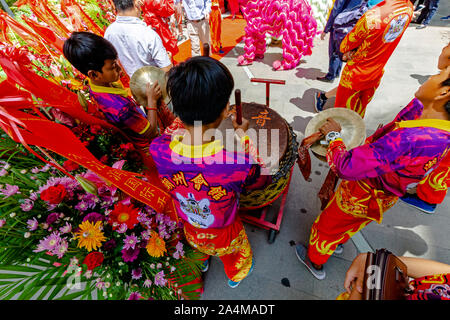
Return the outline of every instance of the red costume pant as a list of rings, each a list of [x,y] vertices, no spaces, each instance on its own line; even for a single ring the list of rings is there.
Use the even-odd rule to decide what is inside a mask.
[[[213,53],[217,53],[220,49],[222,45],[221,42],[221,23],[222,21],[220,7],[216,6],[212,6],[209,21],[210,29],[211,45],[211,49]]]
[[[429,203],[436,204],[442,203],[446,195],[448,186],[450,185],[450,153],[448,153],[441,162],[439,166],[435,169],[424,179],[418,184],[417,189],[417,196],[421,199]]]
[[[337,90],[335,102],[335,107],[339,107],[346,108],[350,109],[356,112],[364,118],[366,107],[373,97],[378,86],[373,87],[368,89],[360,90],[356,90],[350,89],[341,85],[339,85]]]
[[[384,191],[375,189],[368,185],[363,181],[351,181],[343,180],[338,187],[335,193],[325,209],[317,218],[312,227],[309,241],[308,252],[308,256],[312,262],[318,265],[324,264],[333,253],[338,245],[346,242],[355,234],[362,229],[368,224],[373,221],[381,223],[383,213],[394,205],[398,199],[398,196],[384,194]]]
[[[186,222],[184,228],[186,238],[189,244],[204,254],[218,256],[224,265],[225,273],[230,280],[237,282],[245,278],[248,274],[252,265],[252,251],[243,224],[238,216],[235,221],[230,225],[222,229],[211,228],[205,229],[196,228]]]

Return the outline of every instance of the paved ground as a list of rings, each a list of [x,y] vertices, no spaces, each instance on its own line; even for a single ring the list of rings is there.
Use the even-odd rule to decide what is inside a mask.
[[[295,256],[293,242],[307,243],[311,225],[320,211],[320,203],[317,194],[328,170],[328,165],[313,158],[312,181],[305,182],[296,165],[292,180],[280,232],[272,245],[267,242],[268,231],[246,224],[247,233],[253,249],[255,263],[254,272],[235,289],[228,288],[222,264],[218,258],[212,258],[210,269],[205,276],[205,292],[202,299],[270,300],[333,299],[342,291],[345,272],[359,250],[366,251],[366,245],[374,249],[385,247],[398,255],[424,257],[450,263],[450,195],[433,215],[426,215],[399,202],[386,214],[382,224],[372,223],[344,245],[344,254],[330,258],[326,266],[327,278],[322,281],[315,280]],[[328,40],[321,41],[317,37],[312,55],[304,58],[299,66],[289,71],[272,71],[272,61],[281,58],[281,48],[271,46],[262,61],[245,68],[236,66],[236,57],[243,52],[243,42],[221,60],[230,68],[235,79],[236,87],[241,89],[243,102],[265,103],[265,88],[263,84],[250,84],[247,70],[255,77],[279,79],[286,79],[286,86],[271,86],[271,107],[281,114],[292,125],[301,141],[307,123],[315,114],[313,106],[313,95],[318,89],[327,90],[336,85],[319,82],[314,78],[325,74],[328,63],[327,48]],[[440,7],[432,22],[432,26],[422,30],[415,29],[415,25],[410,26],[387,65],[381,84],[367,110],[365,119],[368,135],[373,132],[379,123],[391,121],[401,108],[411,100],[419,85],[425,81],[428,75],[437,72],[437,59],[442,49],[450,40],[450,24],[438,19],[450,13],[450,1],[441,1]],[[270,212],[277,212],[278,206],[276,202]]]

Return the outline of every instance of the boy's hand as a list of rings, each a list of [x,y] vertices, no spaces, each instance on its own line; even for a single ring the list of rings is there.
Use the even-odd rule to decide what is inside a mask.
[[[157,107],[157,103],[160,98],[162,93],[158,81],[154,81],[156,82],[152,85],[149,84],[151,83],[147,83],[146,87],[146,91],[148,102],[148,107]]]
[[[242,124],[239,125],[236,120],[236,115],[232,113],[231,118],[233,126],[236,131],[240,129],[241,130],[242,130],[244,134],[248,130],[249,126],[249,121],[243,117],[242,118]]]
[[[328,118],[326,123],[319,128],[319,131],[325,136],[330,132],[334,131],[335,132],[341,132],[342,129],[341,128],[340,124],[331,118]]]
[[[363,291],[363,282],[365,270],[365,266],[367,257],[367,253],[360,253],[354,260],[348,270],[345,277],[344,283],[344,287],[349,294],[350,294],[352,290],[352,286],[356,286],[356,290],[360,293],[364,292]]]

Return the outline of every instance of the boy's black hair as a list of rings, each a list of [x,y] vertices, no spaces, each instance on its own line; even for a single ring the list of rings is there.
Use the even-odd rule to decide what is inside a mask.
[[[69,38],[65,40],[63,47],[63,53],[67,60],[77,69],[82,73],[87,76],[89,70],[101,72],[104,65],[105,60],[111,59],[113,60],[117,59],[118,55],[117,51],[109,41],[102,37],[93,33],[87,32],[73,32]]]
[[[134,7],[134,0],[113,0],[114,4],[115,7],[117,11],[125,11]]]
[[[230,72],[224,64],[212,58],[208,57],[199,56],[191,58],[186,61],[179,64],[170,70],[167,83],[167,90],[172,100],[173,108],[176,115],[180,117],[181,121],[189,125],[194,125],[194,121],[201,121],[203,126],[215,122],[219,117],[227,105],[234,86],[234,81]]]

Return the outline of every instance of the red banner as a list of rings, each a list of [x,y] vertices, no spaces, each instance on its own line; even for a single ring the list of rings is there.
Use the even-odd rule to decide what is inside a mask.
[[[8,28],[12,30],[15,33],[31,47],[39,53],[42,54],[48,54],[48,51],[43,44],[43,43],[38,40],[38,36],[30,29],[24,26],[13,19],[5,12],[0,9],[0,18],[1,36],[0,40],[5,44],[13,45],[13,41],[9,38],[8,33]]]
[[[33,13],[37,16],[40,21],[44,22],[48,25],[58,34],[60,38],[64,39],[68,38],[71,33],[64,23],[58,18],[48,6],[46,0],[18,0],[14,5],[18,7],[24,5],[28,5]]]
[[[0,112],[0,122],[6,125],[6,133],[17,142],[42,147],[52,151],[66,158],[71,160],[92,171],[109,183],[120,189],[131,197],[151,207],[156,211],[169,215],[172,219],[176,220],[176,211],[172,198],[167,192],[159,179],[156,175],[150,176],[146,176],[135,173],[113,168],[102,163],[94,157],[78,139],[71,130],[64,126],[45,119],[41,119],[30,115],[21,111],[13,110],[8,112],[8,117]],[[144,178],[149,181],[141,180]]]
[[[72,0],[61,0],[61,9],[64,13],[70,20],[73,26],[76,31],[89,31],[102,36],[104,35],[104,31],[87,15],[83,9],[76,1]]]
[[[0,51],[0,65],[10,81],[17,84],[37,97],[42,99],[50,106],[55,107],[68,114],[73,118],[84,122],[87,124],[98,124],[104,127],[113,129],[117,131],[116,128],[104,120],[96,117],[86,112],[79,102],[77,94],[38,75],[28,68],[31,62],[25,52],[19,49],[9,47]],[[97,112],[96,107],[90,103],[88,112],[93,113]]]

